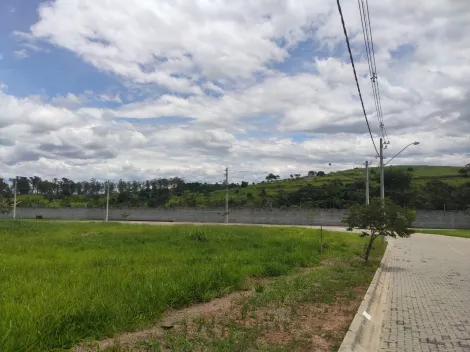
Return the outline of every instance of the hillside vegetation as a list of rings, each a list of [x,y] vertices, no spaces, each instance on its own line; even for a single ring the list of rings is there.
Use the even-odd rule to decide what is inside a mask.
[[[358,168],[350,170],[332,172],[323,176],[301,177],[294,177],[287,179],[271,181],[265,181],[244,187],[229,188],[229,198],[231,206],[248,206],[252,207],[267,206],[296,206],[328,208],[343,208],[356,203],[363,203],[365,195],[365,169]],[[392,166],[385,169],[386,196],[391,197],[400,204],[426,209],[443,209],[445,203],[448,210],[453,209],[465,210],[470,203],[470,196],[468,192],[470,181],[469,175],[470,171],[462,172],[464,168],[449,166]],[[225,198],[225,190],[217,190],[199,200],[195,194],[186,194],[180,197],[173,198],[169,203],[173,206],[180,206],[207,201],[222,205]],[[379,196],[379,168],[370,168],[370,197]],[[455,198],[461,190],[462,199]],[[429,194],[429,190],[436,193]],[[461,205],[454,204],[460,201]]]
[[[310,171],[308,176],[295,174],[284,180],[273,174],[267,175],[265,181],[250,184],[247,182],[228,184],[229,207],[291,207],[346,208],[353,204],[363,203],[365,198],[365,169],[355,169],[329,173]],[[400,205],[423,209],[467,210],[470,205],[470,169],[463,167],[441,166],[388,166],[385,171],[385,195]],[[121,181],[109,183],[111,207],[220,207],[225,205],[225,184],[217,183],[213,184],[194,182],[185,182],[183,178],[176,177],[168,179],[152,179],[144,181]],[[49,181],[34,177],[17,177],[19,207],[104,207],[106,203],[106,184],[95,179],[88,181],[78,182],[65,178]],[[2,212],[8,212],[12,203],[12,187],[0,178]],[[370,169],[370,197],[379,197],[379,170],[375,167]]]

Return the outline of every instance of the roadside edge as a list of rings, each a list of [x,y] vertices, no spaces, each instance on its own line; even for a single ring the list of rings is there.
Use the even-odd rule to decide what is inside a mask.
[[[389,286],[390,273],[387,269],[389,264],[390,255],[395,241],[392,239],[388,239],[387,247],[379,266],[365,295],[363,300],[343,340],[338,352],[349,352],[353,351],[360,352],[372,352],[377,351],[378,347]],[[365,311],[370,316],[370,320],[363,315]]]

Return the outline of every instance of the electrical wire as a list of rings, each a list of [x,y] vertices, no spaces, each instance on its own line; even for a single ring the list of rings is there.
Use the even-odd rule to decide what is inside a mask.
[[[378,156],[379,153],[376,146],[370,127],[369,123],[365,109],[363,100],[362,95],[360,89],[359,83],[353,57],[352,54],[349,40],[343,15],[341,7],[340,2],[341,1],[337,0],[337,4],[338,10],[340,15],[346,42],[348,49],[349,54],[356,84],[363,112],[366,122],[369,133],[375,150]]]
[[[358,0],[358,4],[362,27],[365,47],[366,51],[373,94],[376,108],[376,113],[382,137],[387,145],[388,137],[383,119],[383,114],[381,102],[380,91],[378,83],[377,69],[375,57],[375,50],[373,40],[368,0]]]

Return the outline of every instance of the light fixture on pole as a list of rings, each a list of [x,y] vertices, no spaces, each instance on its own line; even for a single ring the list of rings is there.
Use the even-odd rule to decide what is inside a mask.
[[[416,141],[412,143],[411,143],[406,146],[399,152],[386,163],[385,162],[384,166],[388,164],[396,157],[409,147],[412,145],[418,145],[421,143],[417,141]]]
[[[380,188],[382,208],[384,205],[385,200],[384,183],[384,166],[385,166],[390,163],[393,159],[399,155],[405,150],[412,145],[417,145],[421,143],[417,141],[416,141],[407,145],[399,152],[393,157],[385,164],[384,165],[383,158],[384,160],[383,151],[383,141],[381,137],[380,142]],[[381,236],[382,242],[383,244],[385,239],[384,235]]]

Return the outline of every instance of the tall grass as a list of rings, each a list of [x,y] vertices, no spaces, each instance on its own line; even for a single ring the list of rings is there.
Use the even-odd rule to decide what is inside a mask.
[[[186,306],[199,301],[205,301],[242,287],[247,276],[270,276],[281,275],[301,266],[314,266],[320,262],[319,231],[296,228],[276,228],[225,226],[157,226],[92,223],[17,221],[0,221],[0,352],[45,351],[68,348],[85,339],[97,339],[122,331],[137,328],[156,320],[166,309]],[[363,240],[349,234],[329,233],[325,239],[327,246],[324,256],[351,257],[363,247]]]

